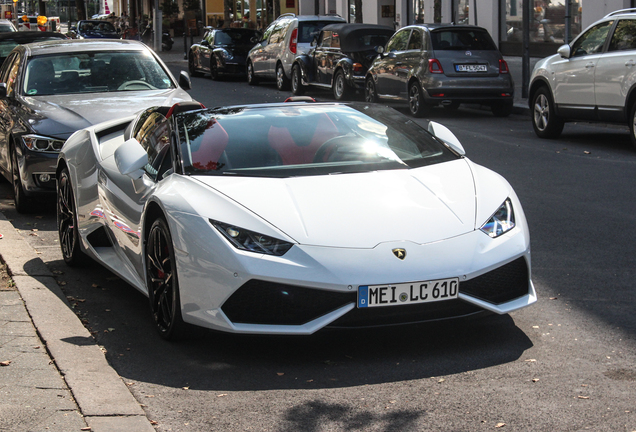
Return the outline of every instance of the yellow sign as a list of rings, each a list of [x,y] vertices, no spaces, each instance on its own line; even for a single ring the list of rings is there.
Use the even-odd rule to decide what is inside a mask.
[[[44,26],[47,24],[48,20],[49,19],[45,16],[41,16],[41,15],[37,17],[37,24],[40,26]]]
[[[22,22],[28,22],[29,20],[28,16],[26,15],[24,15],[20,18],[24,21]]]

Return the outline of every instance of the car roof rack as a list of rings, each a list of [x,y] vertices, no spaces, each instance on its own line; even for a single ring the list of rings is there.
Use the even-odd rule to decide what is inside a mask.
[[[604,18],[606,18],[617,15],[627,13],[636,13],[636,8],[627,8],[629,9],[625,9],[617,10],[606,15]]]
[[[296,17],[296,14],[294,13],[286,13],[279,15],[278,18],[289,16],[292,17]]]

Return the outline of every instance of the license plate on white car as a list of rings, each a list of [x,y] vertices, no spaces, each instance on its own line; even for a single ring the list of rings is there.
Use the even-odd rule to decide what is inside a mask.
[[[452,278],[429,281],[383,285],[363,286],[358,286],[358,308],[390,306],[425,303],[453,299],[458,298],[458,278]]]
[[[456,71],[459,72],[487,72],[487,66],[485,65],[465,64],[461,64],[459,65],[455,65]]]

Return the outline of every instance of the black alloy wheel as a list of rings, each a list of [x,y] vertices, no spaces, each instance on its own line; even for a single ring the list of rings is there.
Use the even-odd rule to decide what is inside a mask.
[[[374,103],[378,101],[378,95],[377,97],[376,87],[372,77],[368,77],[365,82],[365,101],[370,103]]]
[[[339,69],[336,73],[334,78],[333,89],[333,94],[335,99],[339,101],[345,100],[349,99],[350,95],[350,88],[347,84],[343,69]]]
[[[146,262],[147,284],[150,305],[153,319],[157,330],[161,337],[167,340],[175,340],[183,336],[185,326],[181,315],[178,282],[174,249],[168,225],[164,218],[160,217],[153,222],[148,236],[146,250]]]
[[[305,89],[302,83],[301,70],[299,65],[295,64],[292,68],[291,89],[293,94],[299,96],[305,94]]]
[[[287,90],[289,86],[289,79],[286,77],[282,64],[279,63],[276,68],[276,85],[278,90],[281,91]]]
[[[560,136],[564,126],[564,121],[560,118],[556,116],[554,109],[554,104],[549,90],[545,87],[540,87],[533,96],[532,103],[532,123],[536,134],[541,138],[556,138]]]
[[[258,78],[255,76],[254,69],[253,65],[251,61],[248,61],[246,68],[247,68],[247,81],[249,85],[257,85],[258,83]]]
[[[75,267],[88,263],[88,256],[81,250],[74,197],[68,169],[64,168],[58,180],[57,195],[57,226],[61,250],[65,263],[70,266]]]
[[[12,145],[10,149],[11,165],[12,179],[12,183],[14,194],[14,202],[17,213],[28,213],[34,210],[34,204],[32,200],[26,196],[26,194],[22,185],[17,154],[14,146]]]
[[[409,86],[409,110],[411,114],[415,117],[423,117],[428,111],[426,104],[425,105],[423,94],[420,85],[417,81],[413,81]]]
[[[192,52],[190,52],[188,56],[188,66],[189,72],[192,77],[197,77],[201,76],[201,73],[197,70],[195,65],[194,62],[194,56]]]

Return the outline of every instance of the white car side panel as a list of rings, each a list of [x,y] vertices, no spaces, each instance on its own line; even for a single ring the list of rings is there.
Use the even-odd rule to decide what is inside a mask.
[[[596,104],[600,107],[611,107],[619,109],[623,109],[627,95],[632,85],[636,83],[636,51],[632,50],[626,50],[605,53],[597,64],[595,74],[595,88]]]
[[[554,72],[554,84],[553,88],[557,104],[587,106],[594,107],[594,78],[595,68],[598,61],[602,54],[592,54],[583,56],[573,57],[569,59],[561,59],[552,63],[552,69]]]

